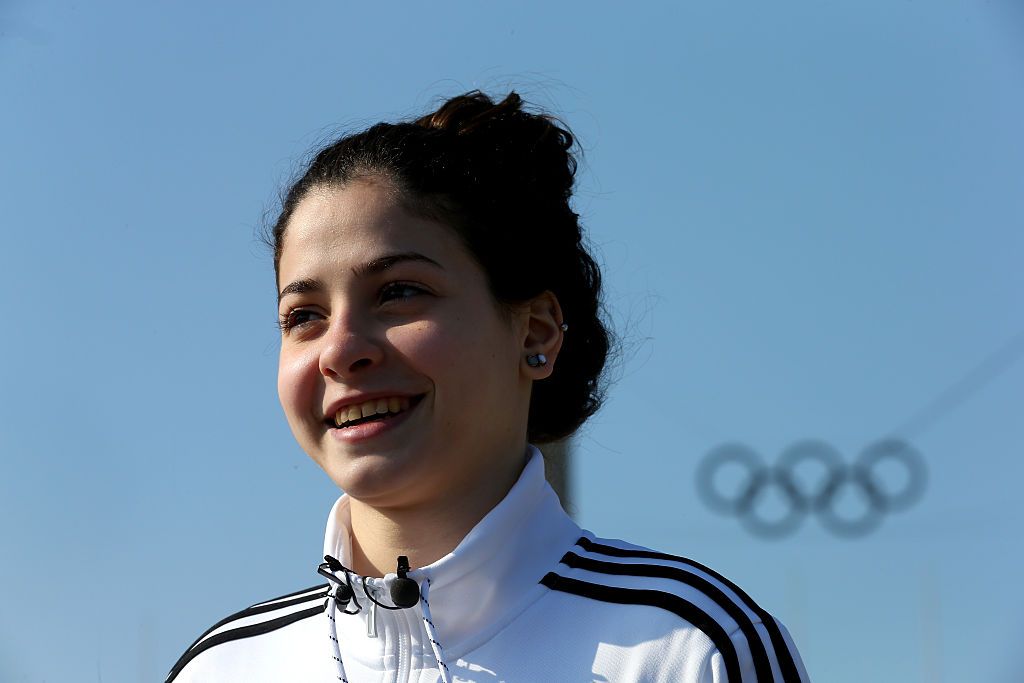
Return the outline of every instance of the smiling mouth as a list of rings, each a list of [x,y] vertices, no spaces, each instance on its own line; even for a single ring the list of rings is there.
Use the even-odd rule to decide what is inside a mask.
[[[414,408],[422,400],[423,394],[412,397],[393,397],[377,399],[344,407],[338,411],[333,417],[325,420],[329,427],[343,429],[371,422],[378,422],[391,419]]]

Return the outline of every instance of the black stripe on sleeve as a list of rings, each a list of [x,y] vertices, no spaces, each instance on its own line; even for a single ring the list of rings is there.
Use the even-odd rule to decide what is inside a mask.
[[[691,623],[709,637],[723,657],[729,682],[738,683],[742,681],[739,660],[733,643],[728,634],[719,623],[698,607],[678,596],[660,591],[611,587],[564,577],[552,572],[542,578],[541,583],[552,590],[573,594],[607,603],[650,606],[660,608],[673,613]]]
[[[329,584],[322,584],[310,587],[263,601],[252,606],[252,607],[256,607],[273,603],[298,596],[302,596],[305,594],[312,594],[315,590],[319,595],[325,588],[329,588]]]
[[[329,584],[324,585],[316,586],[275,598],[265,602],[256,604],[223,618],[205,631],[187,648],[186,652],[195,646],[213,631],[229,623],[246,617],[268,612],[281,608],[289,607],[304,602],[321,599],[329,593]],[[312,590],[317,590],[317,592],[280,602],[273,601],[307,593]]]
[[[774,680],[767,651],[748,614],[715,585],[699,576],[679,568],[660,565],[638,564],[618,564],[580,556],[570,551],[562,558],[561,563],[569,567],[604,574],[624,576],[661,578],[677,581],[692,587],[703,593],[725,611],[735,622],[747,640],[753,661],[757,680],[767,682]]]
[[[237,628],[219,633],[205,640],[197,646],[192,647],[182,655],[170,671],[165,683],[171,683],[188,663],[199,654],[208,649],[220,644],[240,639],[264,634],[281,628],[301,620],[324,612],[327,605],[327,600],[322,605],[299,611],[268,621]]]
[[[685,564],[700,570],[719,581],[728,588],[759,616],[768,633],[778,660],[784,683],[801,683],[801,678],[792,655],[777,623],[772,615],[755,603],[752,598],[736,585],[707,566],[684,557],[647,550],[624,549],[596,542],[584,537],[577,540],[577,545],[589,551],[616,557],[663,560]]]

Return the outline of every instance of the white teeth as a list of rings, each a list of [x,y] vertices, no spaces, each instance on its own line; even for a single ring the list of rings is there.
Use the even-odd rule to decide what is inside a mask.
[[[361,404],[343,407],[336,412],[334,422],[340,428],[344,423],[378,414],[397,413],[410,409],[410,400],[406,397],[390,397],[367,401]]]

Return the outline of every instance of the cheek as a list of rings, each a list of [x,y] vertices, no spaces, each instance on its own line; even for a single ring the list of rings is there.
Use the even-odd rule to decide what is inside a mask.
[[[317,396],[319,371],[318,363],[314,353],[292,353],[283,349],[279,358],[278,377],[278,393],[280,402],[289,419],[308,412],[320,397]]]
[[[450,334],[444,332],[444,326],[434,322],[421,321],[416,324],[393,328],[387,333],[388,343],[401,357],[402,361],[417,372],[426,376],[436,383],[449,374],[453,367],[458,367],[458,357],[460,344],[455,341]]]
[[[388,343],[401,357],[404,364],[427,378],[450,400],[454,397],[471,399],[483,389],[492,388],[499,392],[507,392],[506,380],[513,381],[517,372],[517,357],[511,335],[495,323],[457,320],[440,322],[428,321],[392,329],[388,333]]]

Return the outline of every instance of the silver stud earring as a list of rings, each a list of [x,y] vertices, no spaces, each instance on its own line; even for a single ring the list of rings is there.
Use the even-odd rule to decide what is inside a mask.
[[[527,355],[526,359],[527,363],[530,367],[538,367],[543,366],[547,364],[547,359],[545,355],[537,353],[539,354],[533,354]]]
[[[561,331],[566,332],[569,328],[568,324],[563,322],[560,326]]]

